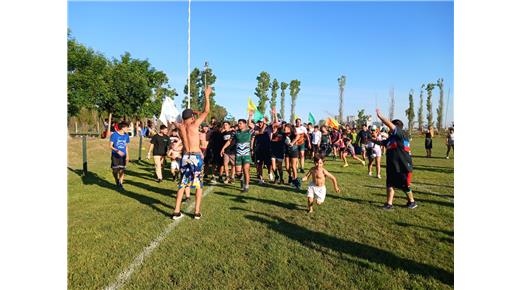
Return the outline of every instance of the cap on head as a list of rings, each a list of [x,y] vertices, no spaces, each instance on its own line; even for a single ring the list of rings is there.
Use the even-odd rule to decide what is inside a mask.
[[[182,113],[182,119],[185,120],[186,120],[193,117],[193,110],[189,109],[185,109]]]
[[[371,131],[376,131],[377,130],[377,126],[376,125],[372,125],[371,127]]]
[[[200,125],[203,127],[209,127],[207,123],[205,122],[204,122]]]

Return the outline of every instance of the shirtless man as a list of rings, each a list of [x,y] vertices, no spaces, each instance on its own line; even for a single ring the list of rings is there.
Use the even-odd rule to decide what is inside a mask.
[[[203,185],[200,174],[201,174],[203,163],[203,155],[201,151],[199,132],[199,127],[207,116],[210,110],[210,106],[209,97],[212,91],[212,87],[205,87],[205,105],[204,110],[196,120],[191,109],[185,109],[182,113],[182,123],[176,123],[176,126],[179,130],[183,145],[183,155],[181,161],[181,181],[179,184],[179,189],[177,193],[175,210],[172,219],[180,219],[183,215],[180,211],[184,189],[188,187],[195,188],[195,211],[194,218],[197,220],[201,218],[200,205],[201,207],[202,191]]]
[[[309,183],[307,195],[308,199],[308,212],[311,213],[313,212],[313,207],[314,199],[316,198],[317,205],[321,205],[324,201],[326,195],[325,178],[327,177],[331,179],[335,188],[335,190],[338,194],[340,192],[340,188],[338,186],[336,178],[326,170],[323,166],[323,159],[319,155],[314,157],[314,162],[315,166],[309,170],[309,171],[301,181],[306,181],[310,176],[313,180]]]

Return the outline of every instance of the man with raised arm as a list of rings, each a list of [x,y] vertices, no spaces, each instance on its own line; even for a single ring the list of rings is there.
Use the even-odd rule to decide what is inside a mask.
[[[372,138],[372,142],[385,146],[387,150],[386,159],[386,169],[387,177],[386,181],[387,191],[387,201],[383,207],[384,209],[389,210],[393,208],[394,188],[403,190],[406,194],[408,199],[407,207],[412,209],[417,207],[410,185],[411,185],[412,169],[412,160],[409,141],[403,130],[403,122],[397,119],[391,121],[383,116],[380,110],[377,108],[376,112],[379,119],[390,129],[390,133],[388,139],[381,141]]]
[[[200,208],[201,204],[203,183],[201,179],[201,174],[203,163],[203,155],[200,148],[199,127],[207,116],[210,110],[210,104],[209,97],[212,91],[212,87],[205,87],[205,104],[204,111],[195,119],[192,109],[185,109],[182,113],[182,123],[175,123],[178,129],[183,143],[183,155],[181,161],[181,180],[179,184],[179,188],[177,193],[175,209],[173,215],[173,220],[182,217],[180,210],[183,194],[185,188],[195,188],[195,211],[194,218],[198,220],[201,216]]]

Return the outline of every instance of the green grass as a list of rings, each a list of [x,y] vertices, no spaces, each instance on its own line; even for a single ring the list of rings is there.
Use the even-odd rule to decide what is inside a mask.
[[[327,160],[324,166],[338,178],[342,193],[334,193],[331,182],[327,182],[328,193],[325,202],[312,214],[306,213],[306,195],[284,186],[251,186],[250,193],[240,194],[237,185],[216,185],[204,199],[202,207],[203,219],[196,221],[189,217],[183,219],[134,273],[124,289],[351,289],[436,289],[453,288],[453,247],[454,175],[453,159],[443,159],[445,148],[442,138],[434,138],[433,159],[424,159],[423,138],[416,138],[412,144],[415,168],[412,183],[418,205],[416,210],[405,209],[406,200],[403,192],[397,192],[393,211],[383,211],[380,207],[385,201],[385,172],[381,180],[367,176],[366,168],[349,158],[350,168],[341,168],[339,162]],[[131,163],[127,169],[126,192],[115,191],[110,169],[110,154],[106,140],[88,139],[89,176],[83,177],[79,174],[82,167],[80,139],[69,139],[68,208],[68,286],[72,289],[100,289],[114,282],[121,271],[125,270],[137,255],[170,225],[176,185],[171,180],[158,184],[154,180],[153,166],[147,161]],[[133,139],[131,145],[131,159],[137,159],[137,139]]]

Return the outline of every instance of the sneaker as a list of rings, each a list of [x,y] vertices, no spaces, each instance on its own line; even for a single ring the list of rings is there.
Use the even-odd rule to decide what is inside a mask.
[[[368,176],[372,176],[372,172],[370,172],[369,171]]]
[[[446,156],[446,159],[449,159],[449,156]]]
[[[382,178],[381,175],[378,175],[377,178],[380,179]]]
[[[174,212],[172,216],[172,219],[176,220],[181,218],[182,216],[183,218],[183,214],[180,212],[176,213]]]
[[[269,181],[271,181],[271,182],[275,180],[275,178],[272,172],[270,173],[269,174]]]
[[[293,181],[292,176],[289,176],[288,181],[289,184],[293,183]]]
[[[156,179],[158,180],[155,182],[160,183],[162,182],[162,179]]]
[[[244,187],[242,190],[243,193],[247,193],[249,191],[249,187]]]
[[[200,220],[201,218],[201,213],[195,213],[194,216],[195,221],[196,220]]]
[[[120,190],[124,190],[123,184],[119,182],[118,187]]]
[[[224,180],[221,175],[218,179],[218,182],[223,183],[224,183]]]
[[[276,184],[278,181],[279,183],[279,177],[275,177],[273,182],[271,183]]]
[[[343,167],[348,167],[350,165],[347,163],[342,166]]]
[[[229,184],[233,184],[235,182],[234,178],[230,178],[229,180]]]
[[[365,161],[361,161],[362,165],[365,166],[366,165]]]
[[[258,182],[259,185],[265,185],[265,181],[262,179],[261,178]]]
[[[385,203],[383,207],[384,210],[389,210],[393,209],[393,205],[386,203]]]
[[[209,183],[213,185],[218,183],[217,182],[217,181],[213,178],[212,178]]]
[[[283,177],[282,179],[281,177],[278,184],[281,185],[285,184],[284,183]]]
[[[300,168],[299,171],[299,173],[305,173],[304,169],[302,168]]]
[[[415,201],[411,202],[409,202],[407,203],[407,207],[410,209],[414,209],[418,206],[417,205]]]

